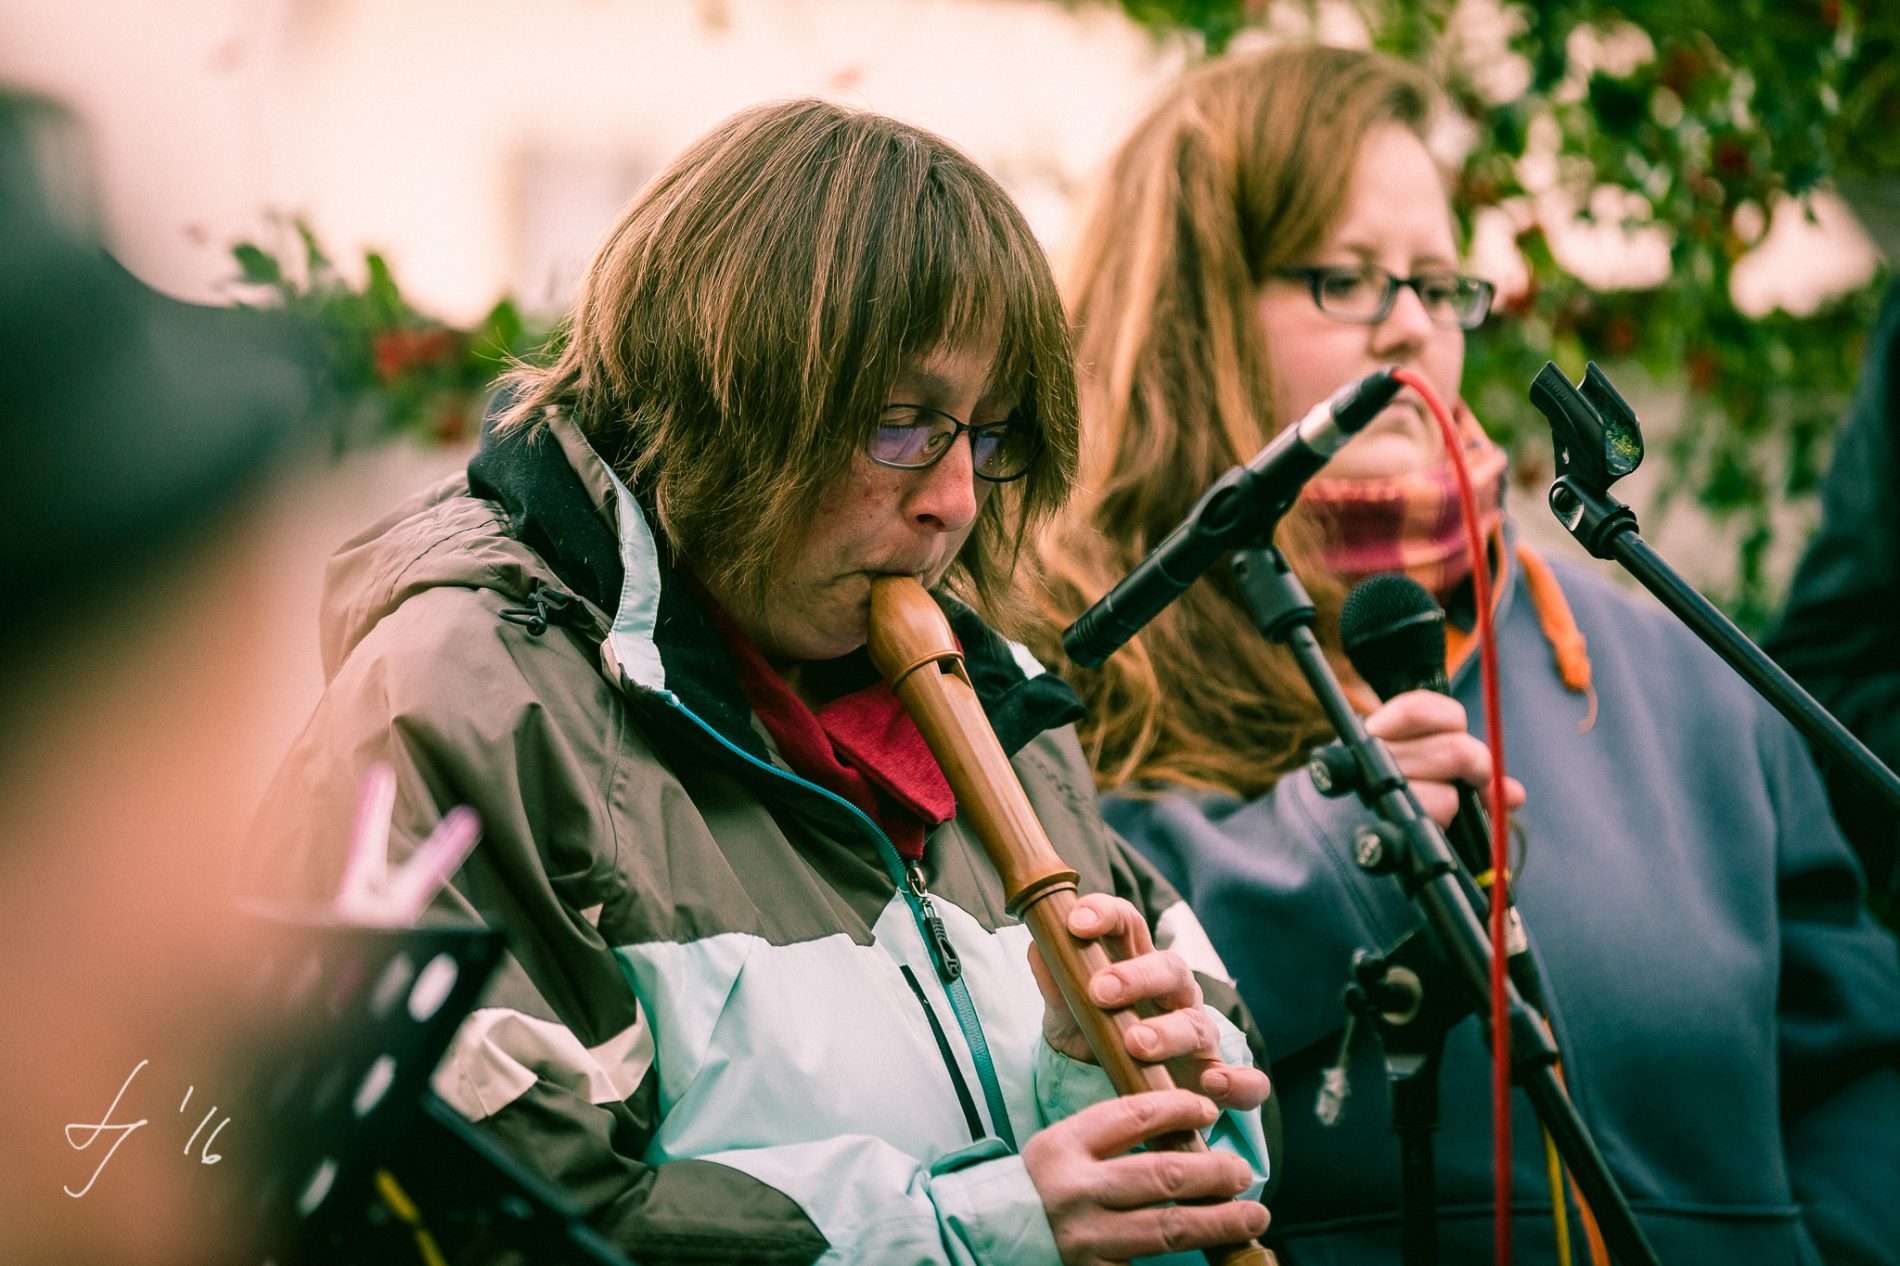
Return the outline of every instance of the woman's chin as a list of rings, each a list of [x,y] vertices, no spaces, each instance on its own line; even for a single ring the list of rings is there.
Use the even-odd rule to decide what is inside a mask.
[[[1334,456],[1321,473],[1321,478],[1332,479],[1364,480],[1393,478],[1416,473],[1434,466],[1440,459],[1440,445],[1415,434],[1414,433],[1361,434],[1348,443]]]

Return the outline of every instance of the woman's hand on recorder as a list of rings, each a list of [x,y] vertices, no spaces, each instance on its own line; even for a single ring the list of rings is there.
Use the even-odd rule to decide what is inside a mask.
[[[1491,756],[1487,745],[1468,732],[1465,708],[1454,698],[1431,691],[1418,690],[1395,695],[1365,720],[1368,733],[1384,741],[1425,812],[1442,827],[1448,827],[1458,810],[1458,783],[1481,789],[1489,784]],[[1515,778],[1505,778],[1506,805],[1514,810],[1525,803],[1526,790]]]
[[[1112,961],[1087,981],[1088,997],[1104,1011],[1139,1006],[1150,1014],[1123,1032],[1129,1054],[1146,1063],[1166,1063],[1181,1089],[1146,1092],[1097,1103],[1039,1132],[1023,1147],[1023,1160],[1043,1203],[1064,1262],[1071,1266],[1108,1262],[1244,1240],[1265,1230],[1267,1210],[1255,1202],[1230,1199],[1250,1186],[1254,1178],[1245,1160],[1223,1152],[1129,1151],[1159,1134],[1209,1127],[1222,1107],[1248,1111],[1266,1101],[1269,1079],[1258,1068],[1228,1065],[1220,1057],[1219,1036],[1192,971],[1178,954],[1154,949],[1146,921],[1131,902],[1104,893],[1079,897],[1069,914],[1068,927],[1078,939],[1102,941]],[[1045,999],[1044,1038],[1055,1051],[1082,1062],[1096,1061],[1038,949],[1030,947],[1030,966]],[[1168,1202],[1209,1198],[1217,1203],[1180,1205]]]
[[[1069,914],[1069,929],[1079,940],[1101,940],[1112,961],[1088,981],[1089,1000],[1106,1012],[1135,1006],[1150,1014],[1123,1031],[1129,1054],[1147,1064],[1167,1064],[1176,1084],[1199,1091],[1223,1107],[1245,1111],[1267,1102],[1268,1076],[1257,1068],[1228,1064],[1220,1055],[1220,1033],[1201,1001],[1201,986],[1185,959],[1171,950],[1157,950],[1141,912],[1124,899],[1097,892],[1077,899]],[[1090,1065],[1097,1062],[1038,948],[1029,946],[1029,967],[1042,991],[1042,1036],[1057,1052]]]
[[[1266,1209],[1257,1202],[1232,1199],[1254,1181],[1246,1161],[1224,1152],[1130,1151],[1157,1134],[1206,1128],[1219,1112],[1212,1100],[1184,1089],[1147,1092],[1096,1103],[1034,1134],[1021,1149],[1025,1167],[1041,1199],[1065,1266],[1088,1266],[1241,1241],[1261,1235],[1269,1221]],[[1204,1204],[1168,1203],[1198,1198],[1212,1200]]]

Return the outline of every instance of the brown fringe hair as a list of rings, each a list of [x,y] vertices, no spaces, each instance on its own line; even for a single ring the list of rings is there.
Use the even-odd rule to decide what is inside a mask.
[[[1058,629],[1127,572],[1183,518],[1218,475],[1253,456],[1288,419],[1272,417],[1270,367],[1255,301],[1274,268],[1298,263],[1321,245],[1341,212],[1361,141],[1378,125],[1397,121],[1423,137],[1434,109],[1434,89],[1421,72],[1379,53],[1306,46],[1222,59],[1184,75],[1115,153],[1085,223],[1068,276],[1087,431],[1081,493],[1043,550],[1045,614]],[[1257,797],[1332,734],[1289,654],[1261,638],[1224,566],[1215,568],[1099,670],[1077,669],[1048,638],[1035,648],[1062,666],[1091,709],[1081,733],[1101,786],[1174,784]],[[1316,600],[1321,640],[1337,662],[1337,618],[1343,587],[1318,564],[1318,533],[1295,512],[1280,525],[1275,541]]]
[[[551,408],[570,411],[596,448],[651,509],[671,550],[742,592],[764,594],[775,568],[798,544],[825,491],[849,471],[902,369],[942,347],[995,337],[1000,346],[991,390],[1021,390],[1018,415],[1041,431],[1043,451],[1027,475],[990,496],[950,576],[955,590],[994,618],[1008,615],[1007,583],[1024,539],[1066,500],[1075,475],[1079,423],[1068,326],[1047,257],[1004,190],[960,151],[931,133],[883,116],[809,99],[750,107],[692,145],[634,198],[596,252],[551,364],[517,368],[506,380],[514,399],[498,426],[533,425]]]

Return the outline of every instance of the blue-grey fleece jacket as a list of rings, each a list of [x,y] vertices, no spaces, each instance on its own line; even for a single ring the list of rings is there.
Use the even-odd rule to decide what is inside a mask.
[[[1580,730],[1587,702],[1560,683],[1523,579],[1513,562],[1498,614],[1505,756],[1530,795],[1520,819],[1529,854],[1514,887],[1542,971],[1569,1089],[1663,1263],[1900,1263],[1900,968],[1893,939],[1865,914],[1862,873],[1836,827],[1810,757],[1795,732],[1668,613],[1583,567],[1553,565],[1587,642],[1600,706],[1593,727]],[[1327,800],[1298,772],[1255,801],[1180,792],[1109,798],[1106,817],[1190,899],[1275,1053],[1276,1094],[1284,1105],[1285,1163],[1271,1234],[1294,1264],[1400,1262],[1398,1158],[1389,1124],[1380,1051],[1366,1024],[1356,1026],[1344,1118],[1322,1129],[1313,1112],[1320,1076],[1342,1044],[1341,992],[1356,947],[1390,949],[1419,924],[1396,879],[1364,875],[1348,853],[1353,826],[1369,817],[1355,799]],[[1492,1196],[1488,1059],[1475,1018],[1452,1029],[1443,1066],[1437,1185],[1443,1261],[1489,1261]],[[1528,1099],[1518,1091],[1513,1104],[1515,1260],[1522,1266],[1555,1261],[1542,1144]],[[1452,684],[1483,736],[1476,657]]]

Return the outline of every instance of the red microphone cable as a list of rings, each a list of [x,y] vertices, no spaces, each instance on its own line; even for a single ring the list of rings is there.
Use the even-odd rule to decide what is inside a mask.
[[[1500,1266],[1511,1262],[1511,1128],[1510,1037],[1505,1001],[1506,958],[1506,912],[1509,902],[1504,747],[1488,561],[1479,531],[1475,496],[1463,451],[1463,443],[1449,410],[1426,380],[1414,371],[1400,368],[1392,376],[1421,395],[1437,423],[1456,475],[1466,541],[1473,562],[1472,575],[1477,616],[1483,708],[1491,762],[1488,796],[1492,827],[1492,884],[1489,915],[1491,945],[1490,1016],[1492,1055],[1495,1262]]]

